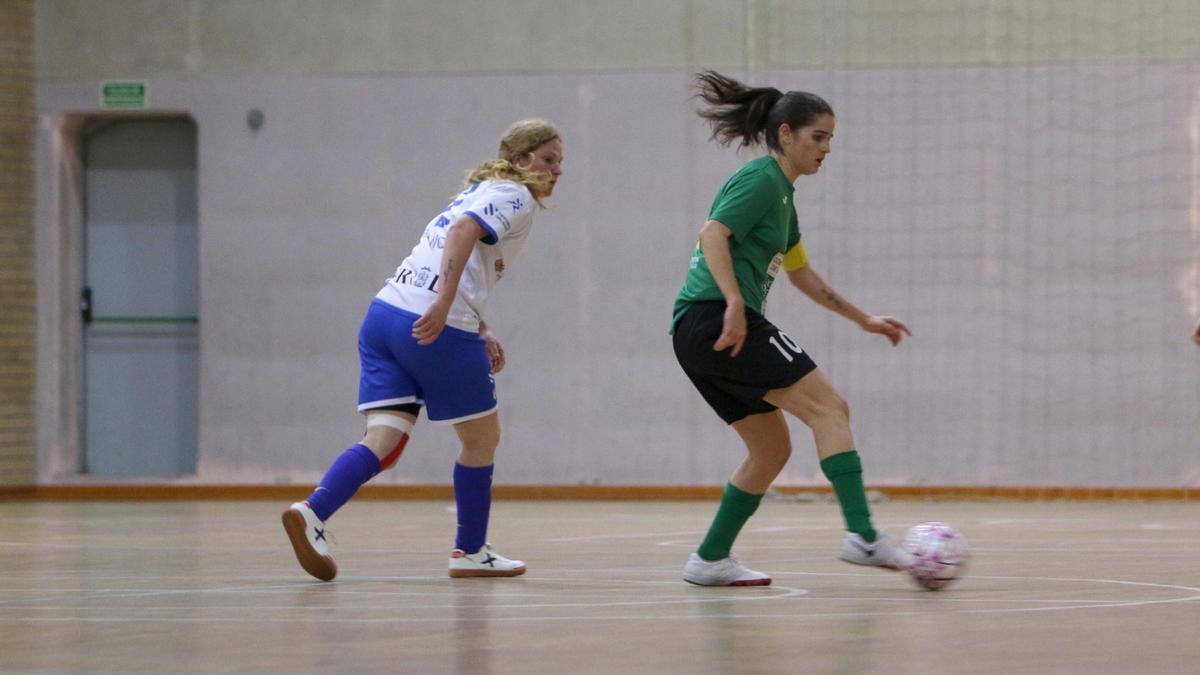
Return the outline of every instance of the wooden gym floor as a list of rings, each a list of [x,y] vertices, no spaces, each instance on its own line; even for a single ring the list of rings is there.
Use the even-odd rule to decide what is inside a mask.
[[[707,529],[716,502],[496,501],[489,537],[501,553],[527,561],[530,572],[514,579],[449,579],[444,569],[454,527],[450,501],[354,501],[329,522],[341,575],[332,584],[313,581],[297,566],[278,519],[286,504],[259,501],[133,502],[0,501],[0,671],[25,673],[134,672],[594,673],[1200,673],[1200,504],[1193,502],[950,502],[894,501],[873,506],[877,522],[898,535],[917,521],[942,520],[956,524],[971,540],[975,559],[967,577],[944,592],[921,591],[898,573],[855,567],[835,560],[842,522],[834,504],[765,501],[734,549],[749,566],[773,574],[775,585],[763,588],[699,588],[680,581],[681,565]]]

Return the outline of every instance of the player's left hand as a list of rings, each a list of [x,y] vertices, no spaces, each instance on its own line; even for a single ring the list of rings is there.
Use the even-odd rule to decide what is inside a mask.
[[[485,341],[485,348],[490,364],[490,371],[493,375],[499,373],[504,367],[506,363],[504,350],[499,341],[489,331],[480,333]]]
[[[889,316],[869,316],[862,325],[863,330],[867,332],[884,335],[895,346],[899,344],[905,334],[911,336],[912,334],[908,327],[896,318]]]

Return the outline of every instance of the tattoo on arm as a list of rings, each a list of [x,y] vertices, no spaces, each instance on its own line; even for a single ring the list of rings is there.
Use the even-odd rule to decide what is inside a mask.
[[[834,292],[827,288],[822,288],[820,292],[827,302],[838,309],[843,309],[844,306],[840,298]]]
[[[455,262],[454,257],[450,256],[445,259],[445,272],[442,274],[435,275],[428,288],[429,291],[438,294],[440,297],[440,291],[436,286],[439,279],[444,279],[452,275],[455,267]]]

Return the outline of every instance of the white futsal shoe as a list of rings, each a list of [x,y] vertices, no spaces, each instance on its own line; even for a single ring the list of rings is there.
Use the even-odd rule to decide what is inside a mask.
[[[683,569],[683,579],[692,584],[704,586],[765,586],[771,584],[771,578],[766,574],[748,569],[740,563],[734,555],[715,561],[706,561],[693,551]]]
[[[847,532],[843,541],[839,557],[842,560],[853,564],[882,567],[897,570],[905,570],[908,566],[910,557],[896,540],[886,533],[878,530],[876,541],[868,543],[857,533]]]
[[[291,505],[282,515],[282,523],[294,549],[298,561],[305,571],[320,580],[327,581],[333,580],[337,573],[337,567],[332,557],[324,523],[318,519],[315,513],[307,503],[299,502]]]
[[[469,554],[460,549],[455,549],[450,553],[448,568],[449,576],[454,578],[473,577],[510,577],[522,575],[526,572],[525,562],[518,560],[510,560],[497,553],[490,544],[486,544],[475,553]]]

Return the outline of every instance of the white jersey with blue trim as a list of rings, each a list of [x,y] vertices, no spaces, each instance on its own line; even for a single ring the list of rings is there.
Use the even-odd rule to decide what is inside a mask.
[[[466,263],[446,324],[467,331],[478,332],[490,292],[521,251],[530,230],[537,203],[524,185],[506,180],[489,180],[469,186],[438,216],[427,225],[421,239],[376,296],[380,300],[422,316],[436,298],[448,225],[465,216],[470,217],[488,233],[476,243]]]

